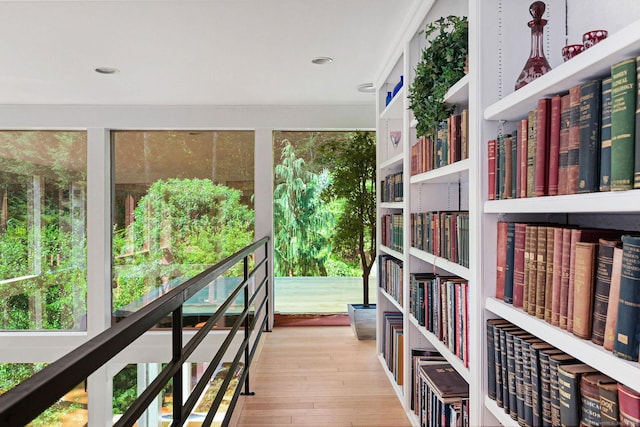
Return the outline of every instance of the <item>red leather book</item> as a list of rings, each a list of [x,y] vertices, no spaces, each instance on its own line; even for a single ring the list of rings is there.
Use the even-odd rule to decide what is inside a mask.
[[[515,223],[515,230],[514,263],[513,305],[515,308],[523,308],[524,282],[524,266],[525,262],[524,258],[525,254],[526,228],[526,224],[522,223]]]
[[[493,139],[488,141],[488,200],[496,200],[496,158],[497,140]]]
[[[559,150],[558,175],[558,195],[563,195],[567,194],[567,172],[568,160],[569,138],[570,112],[570,98],[569,93],[561,97],[560,119]]]
[[[537,116],[536,138],[535,171],[535,195],[539,197],[547,195],[548,189],[548,160],[550,140],[550,114],[551,110],[550,106],[551,98],[543,98],[538,100],[536,112]]]
[[[592,320],[595,270],[598,243],[592,242],[576,242],[576,247],[575,251],[576,257],[574,277],[574,282],[573,327],[572,332],[581,339],[590,339],[592,334]]]
[[[580,133],[579,121],[580,117],[580,85],[576,85],[570,89],[569,136],[567,162],[567,194],[576,194],[578,189],[579,163]]]
[[[537,265],[537,257],[538,225],[527,225],[526,230],[525,255],[525,282],[523,308],[529,315],[535,315],[536,303]]]
[[[559,164],[560,142],[561,105],[561,95],[556,95],[551,98],[550,128],[549,135],[548,175],[548,190],[547,194],[550,196],[554,196],[558,194],[559,178]]]
[[[517,134],[518,143],[517,152],[518,160],[517,189],[516,196],[520,198],[527,198],[527,164],[528,142],[528,119],[522,119],[519,123],[519,128]]]
[[[547,242],[546,251],[546,272],[544,298],[544,320],[550,324],[552,320],[552,307],[553,285],[553,279],[555,255],[555,238],[557,227],[547,226],[546,244]]]
[[[638,425],[638,420],[640,420],[640,393],[628,387],[621,383],[618,383],[618,405],[620,421],[620,425],[625,426],[634,426]]]
[[[495,295],[497,299],[504,300],[504,292],[505,284],[507,252],[506,248],[507,244],[508,223],[500,220],[497,224],[497,254],[496,277],[496,291]]]

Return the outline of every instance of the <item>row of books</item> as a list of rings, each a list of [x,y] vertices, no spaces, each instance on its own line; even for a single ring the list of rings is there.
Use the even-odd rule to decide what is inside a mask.
[[[468,110],[464,109],[461,113],[452,115],[446,120],[439,123],[436,130],[436,139],[424,136],[419,139],[411,148],[411,176],[415,175],[445,166],[464,159],[468,158]]]
[[[469,367],[468,336],[468,280],[454,276],[442,276],[430,273],[411,273],[409,288],[409,311],[420,325],[423,326],[447,346],[450,351],[463,361],[465,367]]]
[[[574,227],[562,225],[527,223],[498,222],[497,236],[496,297],[539,318],[568,331],[581,338],[590,340],[624,359],[638,361],[640,341],[640,293],[636,291],[640,286],[640,238],[619,230]]]
[[[386,214],[381,217],[381,244],[396,251],[401,252],[403,251],[403,217],[402,213],[395,213],[391,214]]]
[[[378,261],[378,267],[379,287],[392,297],[402,306],[403,296],[403,262],[389,255],[380,255]]]
[[[411,236],[411,246],[466,267],[469,265],[469,211],[433,211],[429,212],[414,213],[410,214]]]
[[[402,313],[393,311],[384,311],[383,316],[382,347],[382,355],[387,364],[387,367],[393,376],[398,385],[403,385],[404,356],[403,341],[404,343],[403,318]]]
[[[403,178],[403,172],[398,172],[389,175],[385,177],[384,181],[381,182],[381,202],[399,202],[403,201],[403,185],[404,187]]]
[[[614,380],[556,348],[503,319],[490,319],[486,325],[488,396],[522,426],[575,426],[636,425],[640,417],[640,393]]]
[[[455,369],[445,361],[443,357],[436,352],[422,349],[412,349],[412,393],[411,406],[419,421],[420,427],[441,426],[469,426],[469,389],[468,385]]]
[[[488,200],[559,195],[640,188],[640,132],[635,132],[640,126],[636,105],[640,95],[637,91],[636,69],[640,62],[633,57],[612,65],[610,77],[589,81],[570,88],[569,92],[539,99],[536,108],[528,113],[528,117],[519,121],[515,130],[500,135],[488,142]]]

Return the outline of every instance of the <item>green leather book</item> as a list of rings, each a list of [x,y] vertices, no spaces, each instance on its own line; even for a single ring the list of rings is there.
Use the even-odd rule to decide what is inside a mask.
[[[636,61],[635,57],[614,64],[611,68],[612,84],[611,143],[611,190],[628,190],[633,188],[634,178],[635,150],[635,126],[636,104]]]
[[[640,237],[625,235],[622,237],[623,247],[622,270],[620,282],[620,290],[616,331],[613,349],[613,354],[624,359],[638,362],[640,341],[640,292],[638,292],[640,285]]]
[[[600,180],[599,191],[610,191],[611,165],[611,84],[612,80],[610,77],[602,80],[601,111],[601,138],[600,161]]]

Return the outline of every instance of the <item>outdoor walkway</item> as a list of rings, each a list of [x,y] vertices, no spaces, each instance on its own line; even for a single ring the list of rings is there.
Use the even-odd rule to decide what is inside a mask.
[[[309,327],[291,326],[275,328],[272,333],[265,333],[264,345],[257,361],[253,364],[250,382],[256,396],[241,396],[236,407],[231,426],[239,427],[310,426],[351,427],[355,426],[380,427],[397,427],[410,426],[400,402],[383,370],[375,351],[375,341],[357,341],[350,327],[340,326],[321,326]]]

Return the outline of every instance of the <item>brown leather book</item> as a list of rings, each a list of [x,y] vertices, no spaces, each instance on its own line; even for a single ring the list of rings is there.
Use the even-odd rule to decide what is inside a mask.
[[[556,95],[551,98],[551,107],[549,133],[548,175],[548,189],[547,194],[550,196],[554,196],[558,194],[559,180],[559,164],[560,142],[561,112],[561,95]]]
[[[609,302],[607,311],[603,347],[607,350],[612,351],[614,342],[617,323],[618,307],[620,292],[620,285],[622,266],[622,258],[623,252],[622,248],[616,247],[614,249],[609,297]]]
[[[575,255],[574,288],[573,321],[573,333],[577,336],[584,339],[590,339],[591,335],[594,285],[594,276],[598,244],[593,242],[576,242]]]

